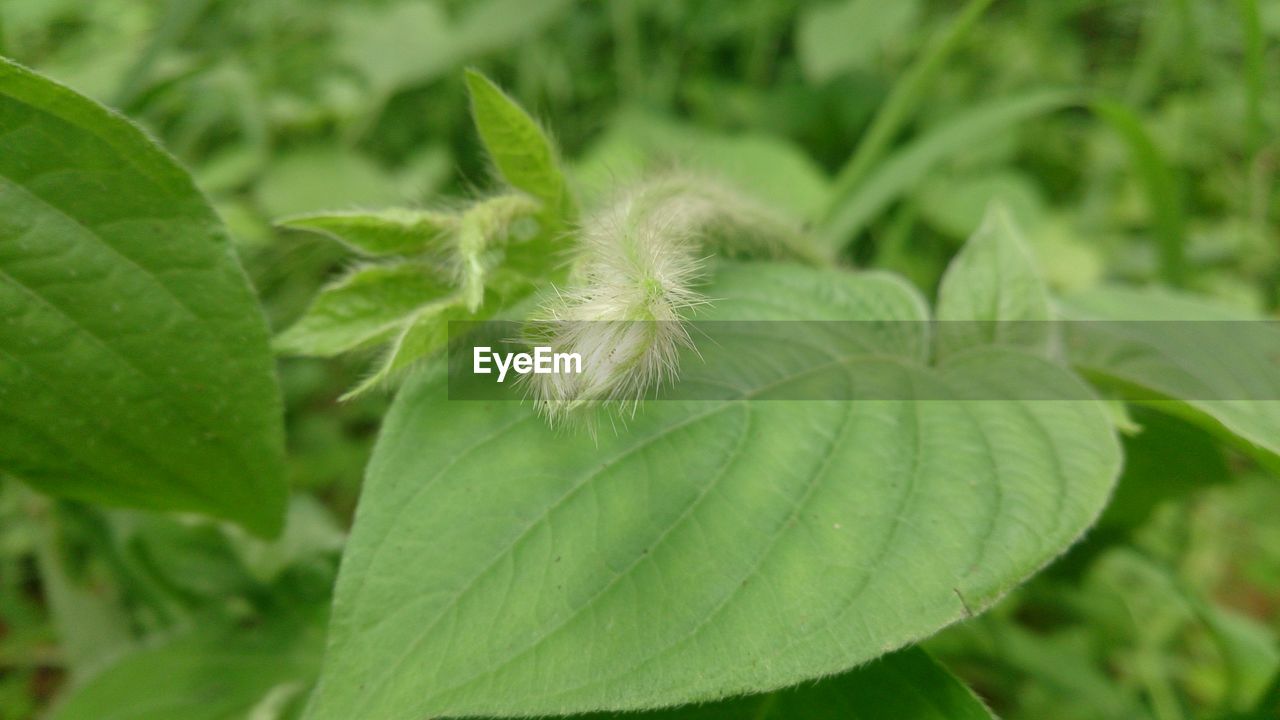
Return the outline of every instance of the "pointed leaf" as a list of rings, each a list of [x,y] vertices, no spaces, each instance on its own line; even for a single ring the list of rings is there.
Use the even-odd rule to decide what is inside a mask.
[[[302,318],[276,339],[275,346],[278,351],[291,354],[315,356],[330,356],[383,341],[395,336],[422,307],[448,297],[453,291],[434,269],[419,263],[406,262],[398,264],[374,265],[360,268],[322,291]]]
[[[16,65],[0,59],[0,467],[49,493],[93,502],[202,512],[237,521],[264,535],[278,531],[285,509],[282,415],[265,321],[219,221],[183,170],[132,124],[85,98]]]
[[[358,385],[341,398],[346,400],[360,395],[399,377],[416,364],[444,347],[448,339],[448,324],[450,320],[462,320],[473,316],[463,306],[464,298],[457,294],[422,307],[400,324],[394,339],[372,373]]]
[[[872,169],[878,165],[903,127],[913,116],[922,102],[929,97],[931,86],[965,39],[973,32],[992,0],[968,0],[945,29],[923,50],[897,82],[858,143],[854,153],[841,169],[836,178],[833,201],[826,220],[838,226],[840,221],[833,216],[842,211],[842,206],[862,187],[872,185],[864,182]],[[830,228],[823,238],[835,237],[839,232],[838,228]]]
[[[390,209],[373,212],[360,211],[316,213],[285,218],[276,223],[282,227],[319,233],[343,243],[357,252],[370,257],[417,254],[440,249],[457,226],[457,217],[446,213],[418,210]]]
[[[941,281],[937,314],[940,321],[938,354],[940,358],[947,358],[974,347],[997,345],[1022,348],[1037,353],[1047,352],[1050,335],[1050,313],[1047,289],[1036,268],[1030,252],[1007,210],[1001,204],[992,204],[979,228],[952,261]]]
[[[491,158],[504,179],[514,187],[544,202],[544,217],[553,224],[572,216],[572,200],[553,144],[543,129],[513,100],[484,75],[474,70],[467,70],[466,76],[475,124]]]

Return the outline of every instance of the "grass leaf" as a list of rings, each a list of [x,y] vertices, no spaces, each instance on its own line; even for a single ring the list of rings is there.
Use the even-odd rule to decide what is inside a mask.
[[[952,23],[907,71],[878,111],[866,133],[862,136],[854,153],[838,174],[832,200],[822,225],[830,225],[836,212],[864,183],[870,173],[886,154],[892,142],[926,97],[931,84],[963,41],[972,31],[992,0],[970,0]]]
[[[831,256],[836,255],[891,203],[923,181],[931,170],[945,159],[970,147],[975,143],[1005,131],[1034,117],[1066,107],[1077,100],[1076,93],[1059,90],[1040,90],[1017,96],[992,100],[953,117],[946,123],[914,140],[883,162],[854,190],[835,194],[828,219],[817,231],[817,241],[820,248]]]
[[[1112,101],[1098,101],[1091,104],[1095,114],[1109,125],[1128,145],[1135,169],[1146,192],[1153,216],[1154,231],[1158,242],[1161,279],[1175,287],[1186,286],[1188,269],[1186,259],[1186,226],[1180,182],[1161,151],[1143,125],[1141,119],[1128,107]]]

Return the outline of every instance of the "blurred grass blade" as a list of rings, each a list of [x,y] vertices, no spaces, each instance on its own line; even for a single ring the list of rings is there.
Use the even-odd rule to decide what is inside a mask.
[[[1266,123],[1262,108],[1266,82],[1265,57],[1265,42],[1262,25],[1262,19],[1258,0],[1238,0],[1244,37],[1244,62],[1246,105],[1246,114],[1248,126],[1248,144],[1251,154],[1256,152],[1266,140]]]
[[[1274,676],[1271,684],[1262,698],[1252,712],[1240,718],[1240,720],[1267,720],[1280,714],[1280,672],[1277,672]]]
[[[926,51],[897,84],[860,141],[854,154],[837,176],[835,191],[827,215],[827,226],[847,197],[856,191],[877,162],[884,156],[892,140],[909,119],[925,96],[926,90],[951,56],[976,25],[979,19],[990,4],[992,0],[970,0],[951,27]]]
[[[148,43],[126,73],[112,101],[116,107],[125,108],[135,102],[147,88],[152,69],[162,54],[182,40],[202,16],[212,0],[170,0],[163,20]]]
[[[853,237],[890,204],[919,183],[942,160],[980,141],[1036,116],[1057,110],[1072,104],[1078,100],[1077,93],[1061,90],[1050,90],[994,100],[960,114],[944,125],[917,139],[880,165],[853,193],[844,194],[834,206],[827,223],[818,231],[817,247],[830,256],[838,254],[848,240]]]
[[[1124,141],[1129,149],[1135,169],[1144,187],[1153,215],[1154,229],[1159,243],[1160,275],[1163,281],[1175,287],[1186,286],[1187,270],[1185,253],[1186,235],[1184,211],[1180,183],[1172,168],[1136,113],[1126,106],[1108,99],[1093,102],[1091,107],[1096,115],[1110,126]]]
[[[128,649],[133,642],[128,618],[117,587],[107,579],[77,563],[73,550],[83,551],[83,547],[68,547],[68,540],[74,533],[52,503],[39,502],[33,541],[35,558],[47,607],[55,627],[67,668],[75,680],[79,681],[91,675],[102,658],[112,656]]]
[[[1175,8],[1162,4],[1151,6],[1145,10],[1146,16],[1143,22],[1141,37],[1133,59],[1125,93],[1126,101],[1135,106],[1143,106],[1149,101],[1161,78],[1162,71],[1181,50],[1179,43],[1182,25],[1179,15]]]

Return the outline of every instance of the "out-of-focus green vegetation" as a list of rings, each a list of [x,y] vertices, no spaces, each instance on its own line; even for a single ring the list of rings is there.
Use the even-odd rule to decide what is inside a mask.
[[[0,52],[126,114],[187,165],[230,229],[275,331],[297,320],[320,287],[352,264],[346,250],[323,237],[273,227],[276,219],[312,211],[430,205],[486,187],[492,173],[473,128],[461,69],[473,65],[496,79],[555,134],[581,198],[599,198],[651,169],[690,168],[719,174],[812,225],[843,263],[900,272],[932,295],[945,267],[993,199],[1002,201],[1023,228],[1050,289],[1065,294],[1111,282],[1178,287],[1275,318],[1280,308],[1280,7],[1275,0],[1000,0],[996,2],[711,0],[705,2],[529,0],[3,0],[0,4]],[[153,674],[200,656],[207,665],[191,678],[281,673],[271,692],[180,717],[289,717],[307,693],[293,678],[315,672],[322,641],[311,635],[326,611],[344,537],[389,394],[376,391],[338,402],[367,373],[369,354],[325,360],[282,358],[292,504],[285,539],[271,545],[202,521],[47,500],[0,477],[0,719],[35,718],[65,692],[133,650],[163,646],[177,659],[144,658]],[[1081,545],[990,612],[935,636],[925,645],[1004,718],[1261,719],[1280,711],[1280,488],[1275,477],[1183,421],[1139,410],[1125,421],[1126,471],[1112,506]],[[237,665],[238,643],[220,640],[222,626],[256,626],[284,653],[279,664]]]

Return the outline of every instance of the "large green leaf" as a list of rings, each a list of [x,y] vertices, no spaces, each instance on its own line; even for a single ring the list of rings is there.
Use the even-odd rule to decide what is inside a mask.
[[[925,306],[917,295],[896,278],[770,265],[726,265],[706,291],[716,302],[701,317],[707,320],[890,320],[880,341],[840,358],[849,347],[797,347],[790,323],[749,323],[751,334],[711,358],[684,357],[682,387],[702,384],[762,398],[650,402],[618,432],[592,437],[550,428],[526,406],[513,402],[447,401],[439,373],[424,373],[402,390],[386,422],[370,469],[337,588],[325,668],[309,708],[309,718],[522,715],[647,708],[768,690],[848,669],[985,608],[1068,546],[1100,512],[1118,472],[1119,455],[1108,417],[1096,402],[990,400],[999,379],[1056,384],[1090,397],[1074,376],[1033,356],[1004,350],[974,351],[940,369],[926,368]],[[819,369],[846,362],[846,384],[857,384],[862,364],[894,367],[935,400],[765,401],[771,390]]]
[[[87,99],[15,65],[0,60],[0,467],[51,493],[95,502],[204,512],[237,521],[264,535],[278,531],[285,507],[280,403],[264,320],[220,223],[185,173],[134,126]]]
[[[843,675],[779,691],[733,699],[723,702],[624,715],[605,713],[583,716],[582,720],[738,720],[745,718],[762,720],[991,720],[992,715],[970,690],[922,650],[913,648],[885,656]]]
[[[1082,321],[1069,324],[1068,348],[1073,363],[1097,382],[1110,385],[1128,396],[1193,421],[1237,446],[1280,473],[1280,331],[1275,322],[1183,294],[1166,291],[1101,288],[1069,297],[1061,303],[1060,313],[1068,319]]]

